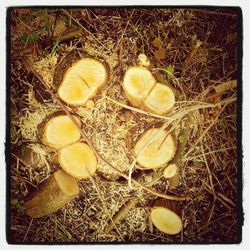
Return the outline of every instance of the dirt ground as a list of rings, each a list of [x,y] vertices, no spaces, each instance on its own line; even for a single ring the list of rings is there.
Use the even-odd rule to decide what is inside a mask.
[[[86,243],[102,242],[181,243],[217,243],[236,242],[240,241],[241,215],[241,162],[236,153],[240,148],[238,115],[239,107],[237,100],[240,96],[239,65],[240,23],[239,9],[233,8],[74,8],[63,9],[27,8],[14,8],[9,10],[9,80],[10,124],[8,165],[9,193],[9,241],[16,243],[52,243],[63,242]],[[30,64],[52,88],[56,88],[54,75],[60,62],[73,50],[104,59],[109,67],[109,81],[93,100],[95,107],[67,107],[80,117],[84,125],[84,130],[98,152],[110,163],[127,175],[132,162],[131,153],[132,147],[137,135],[153,124],[169,121],[169,125],[174,126],[178,143],[186,141],[184,150],[180,153],[180,183],[173,189],[169,189],[170,182],[162,176],[163,168],[153,171],[143,171],[136,168],[131,176],[147,186],[164,194],[189,197],[188,201],[180,201],[183,230],[178,235],[166,235],[153,226],[149,216],[151,207],[157,196],[136,185],[129,186],[127,180],[116,174],[103,162],[99,161],[98,170],[92,180],[79,180],[80,193],[76,198],[53,214],[37,219],[32,219],[25,213],[24,202],[28,194],[34,190],[57,169],[58,165],[53,163],[55,152],[41,143],[37,135],[37,126],[50,114],[61,109],[57,102],[45,91],[44,87],[29,69]],[[141,52],[150,59],[152,72],[164,83],[171,84],[176,91],[176,102],[173,110],[164,117],[155,117],[133,108],[126,98],[122,86],[122,80],[125,72],[130,66],[139,65],[138,56]],[[137,200],[111,232],[105,234],[105,229],[113,215],[123,207],[125,203],[136,196]],[[40,156],[34,167],[24,163],[17,153],[24,144]],[[183,133],[183,125],[190,127],[188,132]]]

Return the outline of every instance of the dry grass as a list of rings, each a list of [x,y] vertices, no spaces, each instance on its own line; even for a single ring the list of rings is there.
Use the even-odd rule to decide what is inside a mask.
[[[222,94],[215,104],[211,102],[212,88],[219,83],[236,79],[237,67],[236,55],[237,17],[235,10],[222,9],[113,9],[49,9],[12,9],[11,14],[11,137],[11,147],[16,148],[27,142],[42,156],[40,164],[35,168],[24,165],[12,154],[10,163],[11,197],[12,204],[10,208],[10,229],[12,241],[17,242],[175,242],[237,242],[237,194],[238,190],[237,175],[237,133],[236,90],[230,90]],[[102,162],[99,163],[99,170],[94,179],[80,182],[81,194],[73,201],[52,215],[39,219],[32,220],[23,212],[22,202],[30,190],[46,179],[57,166],[48,163],[55,153],[41,144],[37,138],[37,126],[46,116],[59,109],[58,105],[51,100],[41,104],[35,99],[36,79],[28,72],[19,57],[22,53],[31,60],[35,68],[43,77],[47,84],[53,84],[53,75],[56,64],[72,49],[86,50],[90,54],[104,58],[110,66],[110,78],[108,84],[94,99],[94,108],[80,107],[70,109],[80,116],[84,124],[84,129],[98,151],[106,159],[120,170],[127,173],[133,161],[131,151],[134,141],[145,128],[159,122],[172,125],[179,121],[175,131],[177,138],[186,113],[192,115],[190,134],[182,160],[181,173],[181,184],[170,192],[166,181],[162,176],[163,169],[142,174],[137,170],[134,174],[145,184],[153,187],[159,191],[176,195],[188,195],[192,199],[182,203],[183,232],[175,236],[164,235],[151,225],[148,216],[151,204],[156,197],[136,187],[130,188],[128,182],[118,176]],[[150,59],[153,71],[174,86],[179,95],[174,110],[166,116],[162,117],[143,112],[130,106],[122,90],[121,83],[125,71],[129,66],[138,64],[137,56],[144,52]],[[124,203],[134,196],[139,196],[139,201],[117,225],[111,233],[105,234],[104,230],[110,219]],[[53,30],[58,20],[63,20],[65,27],[61,34],[74,30],[82,30],[82,35],[60,43],[60,35],[52,38]],[[166,54],[160,61],[155,54],[158,49],[152,44],[156,37],[161,38]],[[198,39],[203,42],[201,47],[186,61]],[[36,34],[40,40],[33,42],[24,38],[25,33]],[[165,66],[174,65],[174,72],[167,75]],[[59,41],[59,50],[55,45]],[[43,41],[49,41],[44,46]]]

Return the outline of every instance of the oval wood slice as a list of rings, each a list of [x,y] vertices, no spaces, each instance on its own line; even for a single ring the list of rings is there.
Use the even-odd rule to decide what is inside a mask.
[[[137,159],[137,163],[139,164],[142,169],[156,169],[165,166],[168,162],[172,160],[175,154],[176,148],[176,140],[172,133],[169,134],[167,130],[161,130],[161,128],[151,128],[146,130],[138,140],[135,145],[134,150],[134,155]]]
[[[101,88],[107,83],[109,76],[109,67],[103,59],[95,57],[89,55],[85,52],[81,50],[73,50],[63,58],[57,66],[55,70],[54,77],[54,85],[56,86],[58,95],[63,102],[69,105],[76,106],[85,105],[88,100],[94,97]]]
[[[41,142],[46,145],[50,146],[56,149],[58,149],[80,140],[81,136],[79,129],[73,122],[64,112],[60,111],[52,114],[46,117],[44,121],[38,126],[38,136]],[[81,121],[79,117],[75,115],[72,115],[75,119],[79,126],[81,126]]]
[[[180,204],[176,201],[161,199],[161,198],[156,200],[151,209],[150,217],[153,224],[156,228],[162,232],[170,235],[174,235],[180,233],[183,227],[183,225],[181,217],[181,213]]]

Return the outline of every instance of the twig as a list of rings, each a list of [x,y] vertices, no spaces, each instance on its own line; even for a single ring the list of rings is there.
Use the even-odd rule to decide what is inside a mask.
[[[219,152],[222,152],[233,149],[234,149],[238,148],[234,146],[235,147],[224,148],[211,151],[207,152],[203,154],[201,154],[194,156],[185,158],[184,161],[188,161],[193,160],[200,157],[208,155]]]
[[[122,236],[116,226],[114,220],[113,222],[114,218],[112,218],[103,199],[100,191],[99,188],[96,183],[94,179],[91,175],[87,166],[86,165],[86,169],[89,175],[91,181],[97,192],[97,194],[103,205],[104,209],[104,211],[105,209],[107,213],[112,225],[114,225],[113,229],[112,227],[113,230],[114,226],[117,232],[121,238],[123,240],[124,240]]]
[[[194,144],[193,148],[192,148],[186,153],[185,157],[186,159],[188,155],[194,150],[196,145],[203,140],[203,138],[208,131],[217,123],[217,120],[222,112],[226,106],[226,105],[222,107],[222,108],[215,118],[211,123],[203,132],[199,137]]]
[[[130,211],[130,209],[134,207],[138,200],[138,197],[133,197],[124,204],[113,217],[112,219],[105,229],[105,233],[107,234],[112,231],[116,224]]]
[[[185,62],[186,63],[190,62],[194,55],[200,47],[202,44],[203,43],[199,40],[197,40],[195,45],[193,46],[192,50],[186,59]]]
[[[204,149],[203,145],[201,145],[201,149],[203,156],[203,160],[204,158],[205,163],[208,173],[209,180],[211,189],[214,196],[214,202],[216,198],[216,196],[213,183],[212,174],[207,161],[206,156],[204,156]]]
[[[144,111],[140,109],[132,107],[123,103],[117,101],[109,97],[104,94],[102,95],[108,100],[112,102],[121,107],[137,112],[145,115],[150,116],[157,118],[171,121],[172,119],[166,116],[159,115]]]
[[[124,30],[120,38],[114,51],[118,51],[116,50],[118,49],[120,44],[127,29],[130,22],[130,19],[128,19],[128,21]],[[133,16],[134,10],[133,10],[130,16],[130,18]]]
[[[224,195],[218,192],[217,193],[217,199],[224,204],[226,207],[231,208],[227,205],[229,204],[233,207],[236,207],[235,203],[233,203],[233,201]],[[205,181],[201,180],[203,184],[204,182],[205,186],[205,189],[210,192],[212,192],[211,188]]]
[[[33,220],[32,218],[29,224],[28,228],[23,239],[23,243],[25,241],[30,230],[31,226],[33,222]]]
[[[82,138],[90,147],[95,153],[98,158],[103,162],[108,165],[111,169],[121,176],[127,180],[130,178],[125,174],[116,168],[103,157],[96,149],[93,145],[93,144],[87,136],[85,132],[83,130],[79,125],[75,119],[71,114],[66,107],[62,102],[56,95],[53,90],[49,85],[45,83],[41,76],[35,70],[30,63],[29,65],[27,65],[28,68],[37,78],[45,87],[52,97],[59,105],[62,109],[69,117],[77,128],[78,128]],[[149,192],[154,195],[167,199],[180,201],[181,200],[186,200],[190,198],[188,197],[178,197],[171,195],[164,194],[157,191],[148,187],[136,180],[132,179],[133,182],[138,186]]]
[[[69,17],[76,23],[84,30],[92,37],[94,38],[94,41],[95,39],[98,43],[109,51],[111,50],[101,42],[88,30],[82,25],[81,25],[79,21],[78,21],[66,10],[62,9],[63,13],[67,15]]]
[[[139,113],[157,118],[167,120],[170,122],[172,122],[175,120],[183,118],[184,116],[193,111],[195,111],[201,109],[210,108],[214,108],[222,105],[226,105],[236,101],[238,99],[235,97],[231,97],[223,100],[219,102],[214,104],[210,103],[203,103],[203,105],[199,105],[193,106],[188,107],[185,111],[178,112],[171,116],[165,116],[159,115],[144,111],[140,109],[135,108],[117,101],[103,94],[104,97],[110,101],[122,107]]]

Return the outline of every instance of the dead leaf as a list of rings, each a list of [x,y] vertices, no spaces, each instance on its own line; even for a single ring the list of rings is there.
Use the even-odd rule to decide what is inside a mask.
[[[56,24],[54,28],[53,34],[55,38],[56,37],[62,34],[62,33],[65,28],[65,26],[66,26],[64,21],[63,20],[59,20]]]
[[[157,60],[161,60],[165,58],[166,56],[166,50],[165,49],[161,47],[162,48],[158,48],[160,49],[155,52],[155,56]]]
[[[163,43],[160,37],[156,37],[153,42],[153,46],[157,48],[161,48],[163,44]]]

